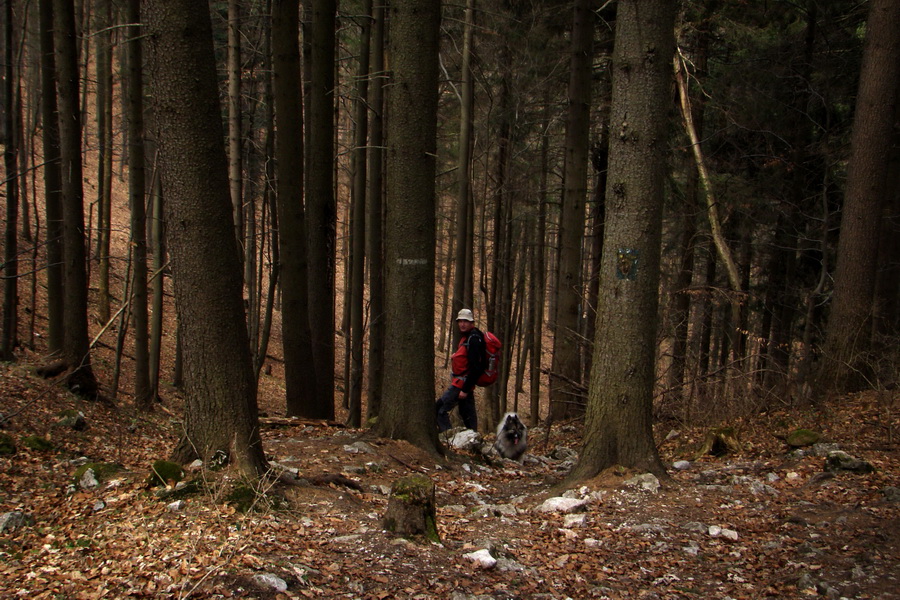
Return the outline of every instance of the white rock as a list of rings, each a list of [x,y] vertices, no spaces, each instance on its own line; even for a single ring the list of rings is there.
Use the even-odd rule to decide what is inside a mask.
[[[586,519],[586,514],[569,514],[564,516],[564,526],[568,528],[577,527],[581,527],[585,525]]]
[[[466,429],[459,432],[452,437],[449,442],[450,446],[459,450],[473,450],[479,447],[482,442],[481,435],[475,431],[470,429]]]
[[[733,530],[720,527],[715,525],[711,525],[708,529],[708,532],[711,537],[721,537],[733,541],[737,541],[739,536],[737,532]]]
[[[24,513],[17,511],[13,511],[11,512],[3,513],[0,517],[0,533],[16,530],[26,524],[26,519]]]
[[[372,446],[366,443],[361,441],[357,441],[352,444],[343,446],[343,448],[346,452],[354,454],[364,453],[367,454],[374,454],[375,450]]]
[[[264,589],[271,589],[277,592],[283,592],[287,590],[287,583],[282,579],[270,573],[261,573],[253,576],[253,580],[256,585]]]
[[[679,461],[674,462],[673,467],[678,470],[685,470],[691,467],[691,463],[689,461],[683,460],[679,460]]]
[[[496,566],[497,561],[486,548],[472,553],[465,554],[464,557],[475,563],[477,565],[485,569],[490,569]]]
[[[653,493],[657,493],[660,487],[659,479],[651,473],[645,473],[636,476],[626,481],[625,484],[631,486],[638,487],[643,490]]]
[[[586,509],[588,502],[583,499],[558,497],[548,499],[535,509],[537,512],[550,513],[573,513],[582,511]]]
[[[185,500],[178,500],[173,502],[172,502],[167,505],[167,512],[178,512],[182,510],[185,505]]]
[[[99,482],[96,477],[93,469],[88,468],[85,471],[79,481],[79,484],[82,489],[93,489],[99,486]]]

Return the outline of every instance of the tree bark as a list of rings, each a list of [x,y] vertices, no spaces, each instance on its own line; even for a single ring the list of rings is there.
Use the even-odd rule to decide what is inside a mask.
[[[384,62],[385,3],[380,1],[373,6],[373,21],[370,69],[373,79],[370,89],[369,106],[371,115],[370,142],[367,154],[368,160],[367,221],[368,231],[366,252],[369,263],[369,311],[368,394],[367,419],[379,415],[382,401],[384,368],[383,363],[385,340],[383,236],[383,145],[383,116],[385,79]]]
[[[242,127],[241,98],[241,33],[240,28],[241,20],[240,3],[236,0],[228,0],[227,46],[228,108],[228,148],[229,186],[233,209],[233,218],[235,225],[235,236],[240,249],[244,246],[243,179],[243,169],[241,143]]]
[[[470,171],[471,163],[474,98],[474,87],[472,82],[471,63],[472,48],[475,23],[476,0],[467,0],[465,14],[465,24],[462,54],[460,111],[459,155],[458,161],[454,280],[450,320],[454,322],[459,311],[464,308],[472,308],[471,303],[467,303],[467,289],[470,297],[473,284],[472,262],[466,259],[472,254],[472,240],[469,234],[470,225],[471,183]],[[453,341],[450,347],[455,348],[461,336],[457,328],[451,327]]]
[[[210,15],[189,0],[147,0],[143,6],[148,44],[148,62],[162,164],[162,183],[167,195],[166,213],[177,310],[182,330],[186,404],[183,435],[172,456],[181,463],[197,456],[205,460],[222,451],[241,473],[249,477],[261,476],[267,467],[260,437],[254,380],[243,304],[239,250],[235,239],[228,182],[228,167],[217,84]]]
[[[360,54],[357,74],[358,80],[355,113],[356,122],[352,192],[352,200],[350,266],[351,270],[350,287],[350,329],[351,345],[350,349],[349,409],[348,424],[352,427],[360,427],[362,417],[362,399],[363,369],[364,309],[366,201],[366,146],[368,135],[368,111],[367,107],[372,0],[364,0],[360,38]]]
[[[98,317],[101,322],[107,322],[110,317],[110,264],[113,150],[113,133],[112,114],[113,110],[112,33],[112,0],[100,0],[97,4],[94,15],[95,19],[96,35],[92,36],[96,45],[96,72],[97,76],[96,99],[97,139],[98,144],[97,199],[97,242],[96,255],[98,270]],[[127,143],[131,144],[130,138]]]
[[[41,63],[41,86],[45,93],[41,94],[42,143],[44,154],[44,166],[43,173],[45,193],[45,211],[46,215],[48,332],[48,351],[52,354],[60,353],[63,347],[64,329],[64,285],[62,226],[62,202],[59,127],[57,100],[57,82],[52,0],[39,0]]]
[[[76,46],[74,8],[71,0],[54,0],[53,9],[54,16],[56,61],[58,76],[58,101],[60,132],[60,152],[62,181],[63,235],[65,265],[64,270],[65,303],[63,360],[71,371],[67,379],[68,387],[83,396],[97,397],[98,386],[91,364],[88,337],[88,287],[86,263],[82,176],[82,141],[78,61]]]
[[[392,375],[384,380],[384,399],[377,429],[382,436],[408,441],[427,451],[436,452],[438,447],[434,392],[434,308],[436,124],[438,89],[438,50],[441,7],[436,0],[399,0],[391,4],[390,54],[393,68],[389,106],[387,169],[387,214],[385,243],[386,273],[386,339],[395,341],[385,347],[385,370]]]
[[[615,464],[663,475],[665,471],[658,454],[652,433],[652,398],[654,382],[662,212],[667,150],[667,116],[671,86],[671,62],[674,51],[674,3],[667,0],[625,0],[618,5],[613,63],[613,88],[610,127],[611,134],[607,194],[607,212],[594,355],[582,451],[569,479],[575,481],[591,477]]]
[[[146,183],[145,166],[143,80],[143,56],[142,41],[137,24],[140,23],[140,0],[128,0],[126,7],[126,21],[130,26],[126,50],[127,77],[125,82],[129,175],[129,203],[131,210],[131,228],[133,261],[131,313],[133,317],[135,370],[134,379],[135,405],[144,410],[152,409],[156,389],[151,385],[150,372],[148,306],[146,217]]]
[[[576,0],[572,33],[571,64],[565,149],[565,169],[558,263],[558,280],[552,367],[550,382],[551,413],[558,419],[580,413],[578,386],[582,380],[581,357],[584,347],[579,333],[584,300],[582,274],[582,248],[584,231],[590,123],[591,85],[591,72],[593,52],[594,16],[590,0]]]
[[[316,379],[318,375],[314,365],[308,307],[306,225],[303,202],[303,145],[302,98],[300,78],[299,21],[299,0],[273,0],[273,86],[275,105],[276,134],[275,149],[277,169],[277,210],[279,230],[278,237],[282,294],[282,338],[285,368],[286,410],[288,416],[310,416],[314,413],[308,408],[315,404]]]
[[[306,199],[308,268],[309,319],[312,336],[313,358],[317,374],[315,404],[304,407],[303,416],[312,418],[334,419],[334,405],[335,310],[334,303],[336,232],[336,203],[333,184],[334,156],[334,77],[336,0],[312,0],[312,65],[307,126],[309,133],[309,145]]]
[[[14,102],[15,58],[13,52],[13,17],[12,2],[7,0],[4,16],[4,45],[3,52],[5,67],[3,89],[4,124],[4,153],[6,205],[3,266],[3,308],[2,331],[0,335],[0,360],[11,361],[15,358],[14,349],[17,344],[18,314],[18,209],[19,198],[18,151],[16,140],[16,128]]]
[[[868,353],[871,347],[873,305],[877,264],[881,208],[888,191],[888,164],[893,133],[894,106],[900,89],[900,4],[892,0],[873,0],[870,7],[851,143],[851,147],[835,274],[833,302],[827,328],[821,384],[824,392],[845,393],[869,385],[872,363]]]

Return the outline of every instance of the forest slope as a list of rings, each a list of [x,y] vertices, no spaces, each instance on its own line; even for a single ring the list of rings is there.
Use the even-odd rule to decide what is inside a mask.
[[[722,456],[692,457],[706,432],[661,425],[657,433],[666,465],[688,458],[656,492],[626,483],[636,474],[610,472],[567,494],[585,502],[583,513],[542,513],[536,508],[555,493],[577,447],[578,425],[571,423],[531,432],[532,446],[524,464],[489,460],[477,453],[451,452],[444,461],[423,454],[405,443],[372,438],[367,432],[321,423],[267,419],[262,437],[270,460],[299,474],[298,485],[267,484],[253,492],[210,471],[189,473],[203,489],[182,499],[158,498],[146,484],[152,462],[165,457],[177,438],[180,414],[176,395],[149,415],[134,414],[129,407],[84,402],[32,374],[26,366],[2,365],[2,432],[16,444],[16,454],[0,456],[0,514],[19,512],[24,519],[7,518],[0,539],[0,597],[59,598],[545,598],[900,598],[896,578],[900,556],[900,454],[891,435],[899,425],[886,402],[869,393],[828,406],[767,415],[738,423],[742,450]],[[401,540],[381,529],[391,482],[411,472],[425,473],[436,482],[440,544]],[[83,461],[116,463],[123,468],[95,489],[85,489],[72,478]],[[824,454],[834,445],[875,468],[872,472],[824,471]],[[783,435],[799,426],[820,431],[825,445],[792,452]],[[87,428],[80,431],[56,422],[65,408],[84,412]],[[488,569],[467,556],[488,549],[498,563]],[[44,437],[53,447],[42,450],[26,448],[26,436]],[[243,513],[242,502],[256,504]]]

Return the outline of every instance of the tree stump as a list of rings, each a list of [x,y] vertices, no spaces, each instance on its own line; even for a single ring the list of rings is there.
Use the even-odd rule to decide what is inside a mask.
[[[432,480],[424,475],[415,474],[399,479],[393,483],[387,511],[383,520],[383,526],[385,530],[393,532],[405,537],[409,537],[422,535],[429,540],[438,543],[439,539],[436,524],[435,486]]]

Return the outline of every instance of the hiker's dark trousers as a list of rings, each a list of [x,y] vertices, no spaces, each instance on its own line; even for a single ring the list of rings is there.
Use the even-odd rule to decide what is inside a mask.
[[[474,390],[467,394],[467,398],[459,399],[460,388],[451,385],[442,395],[437,401],[436,405],[437,413],[437,423],[439,431],[446,431],[451,428],[450,413],[458,404],[459,410],[459,414],[465,426],[470,429],[477,431],[477,417]]]

